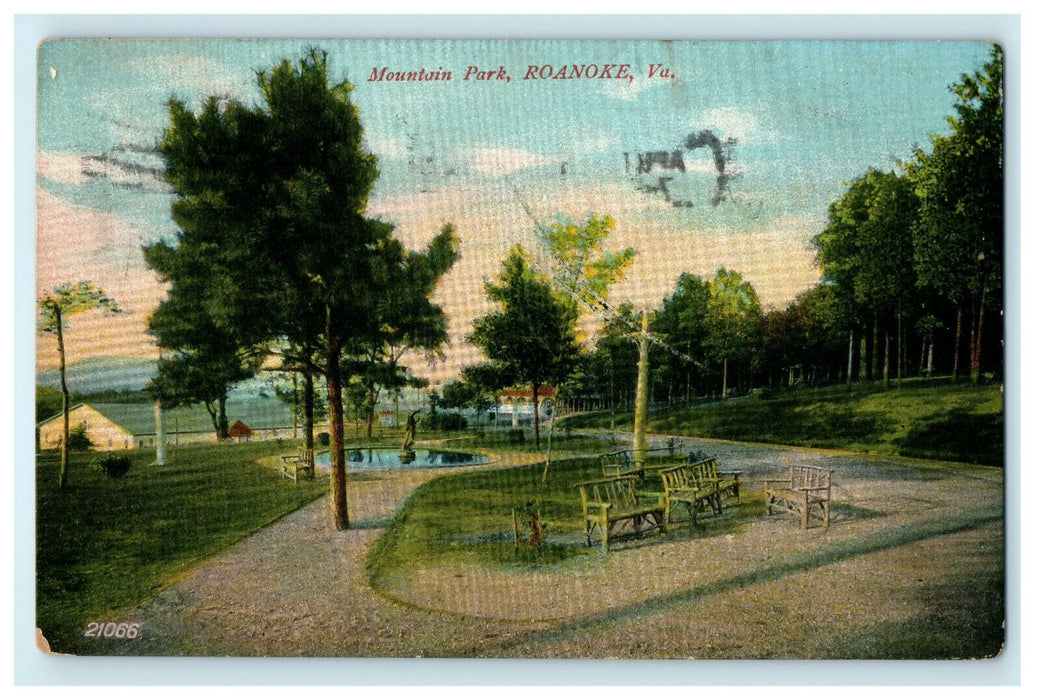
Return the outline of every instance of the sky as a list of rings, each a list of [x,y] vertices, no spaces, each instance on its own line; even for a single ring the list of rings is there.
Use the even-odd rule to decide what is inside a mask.
[[[449,315],[450,341],[438,363],[415,360],[414,372],[440,383],[482,356],[464,341],[476,317],[492,309],[483,289],[515,242],[536,251],[538,227],[552,221],[610,214],[618,222],[607,246],[638,251],[626,277],[611,290],[610,301],[654,310],[685,271],[707,277],[720,267],[736,270],[754,285],[765,306],[780,308],[821,279],[810,240],[826,223],[828,205],[869,168],[889,170],[946,129],[955,99],[948,86],[988,61],[991,44],[973,41],[771,41],[665,42],[518,40],[475,41],[283,40],[60,40],[40,44],[37,65],[37,296],[63,282],[86,279],[104,288],[125,310],[115,318],[87,314],[71,319],[66,337],[69,362],[100,356],[156,357],[158,351],[145,331],[148,315],[164,297],[164,288],[142,260],[141,246],[161,239],[173,241],[178,231],[169,215],[172,195],[162,179],[163,161],[154,149],[168,121],[168,100],[178,98],[196,110],[210,94],[259,104],[256,74],[284,59],[298,60],[310,45],[329,52],[331,77],[350,80],[369,151],[377,155],[381,174],[370,197],[369,214],[394,223],[397,236],[413,249],[422,247],[449,221],[461,238],[461,259],[440,284],[435,297]],[[369,79],[387,72],[429,71],[452,79],[411,82]],[[57,366],[54,342],[37,343],[37,370]],[[554,79],[562,70],[585,77]]]

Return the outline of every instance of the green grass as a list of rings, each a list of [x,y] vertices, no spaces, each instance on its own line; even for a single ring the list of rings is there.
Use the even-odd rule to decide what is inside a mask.
[[[296,484],[255,460],[293,450],[285,444],[257,442],[171,449],[165,467],[154,466],[154,451],[129,451],[133,463],[127,476],[111,480],[91,465],[99,453],[73,453],[68,487],[57,490],[58,454],[45,452],[37,462],[37,622],[55,651],[75,653],[88,621],[119,621],[119,615],[171,584],[198,562],[217,553],[262,526],[328,492],[327,478]]]
[[[999,466],[1003,465],[1003,399],[1000,385],[975,385],[906,381],[885,391],[878,385],[855,387],[852,392],[840,387],[784,393],[768,398],[743,398],[701,407],[677,409],[649,417],[650,429],[654,432],[731,440],[838,449]],[[570,429],[607,428],[610,418],[605,412],[564,419]],[[616,416],[616,424],[624,425],[633,418]]]
[[[378,587],[393,587],[395,579],[422,565],[488,566],[511,569],[550,565],[593,552],[574,536],[584,528],[577,504],[576,482],[602,476],[597,458],[574,458],[553,461],[546,485],[541,484],[543,463],[511,468],[500,468],[440,477],[418,488],[399,511],[388,529],[371,548],[367,561],[367,569],[371,582]],[[537,509],[547,542],[543,547],[517,549],[513,543],[513,509],[520,512]]]

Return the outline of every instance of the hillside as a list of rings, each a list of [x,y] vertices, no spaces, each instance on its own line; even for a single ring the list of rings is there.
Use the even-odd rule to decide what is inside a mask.
[[[1003,387],[993,384],[977,386],[936,381],[929,383],[907,381],[884,391],[879,385],[860,386],[849,392],[844,387],[795,391],[766,398],[748,397],[708,405],[659,411],[649,416],[649,430],[657,433],[800,446],[839,449],[1001,466],[1004,460]],[[605,411],[566,418],[563,422],[568,429],[609,428],[611,418]],[[632,426],[632,414],[616,414],[616,426]]]

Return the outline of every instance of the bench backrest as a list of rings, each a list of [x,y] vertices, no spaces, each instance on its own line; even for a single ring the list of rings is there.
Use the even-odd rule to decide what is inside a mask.
[[[831,478],[832,472],[827,470],[815,467],[799,465],[790,466],[790,488],[794,490],[825,490],[830,491],[831,485]]]
[[[712,481],[719,480],[718,466],[716,458],[711,458],[689,465],[699,482],[706,481]]]
[[[636,487],[637,477],[627,476],[592,481],[576,484],[579,489],[582,506],[585,512],[588,503],[607,503],[615,507],[628,507],[637,504]]]
[[[681,489],[699,486],[698,479],[691,465],[687,464],[683,464],[662,470],[660,474],[664,489],[667,493],[673,489]]]
[[[612,478],[626,473],[633,469],[630,450],[621,450],[600,455],[602,471],[605,478]]]

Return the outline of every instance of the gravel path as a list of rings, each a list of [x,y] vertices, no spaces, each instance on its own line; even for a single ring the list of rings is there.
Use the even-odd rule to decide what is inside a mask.
[[[624,546],[607,557],[588,558],[542,573],[501,573],[482,570],[422,570],[383,593],[370,588],[365,573],[365,555],[389,517],[418,485],[446,471],[400,472],[349,484],[349,508],[355,528],[333,531],[326,498],[306,506],[210,559],[125,618],[143,623],[143,635],[135,640],[99,641],[90,653],[123,655],[468,657],[869,658],[916,655],[908,646],[880,645],[877,640],[925,635],[932,654],[953,658],[977,654],[1002,619],[1003,547],[1002,471],[863,457],[835,452],[699,440],[696,445],[717,456],[723,469],[741,469],[748,499],[756,499],[758,479],[783,472],[789,463],[806,463],[834,469],[833,526],[802,531],[792,515],[752,516],[729,507],[696,536],[685,527],[673,527],[668,535]]]

